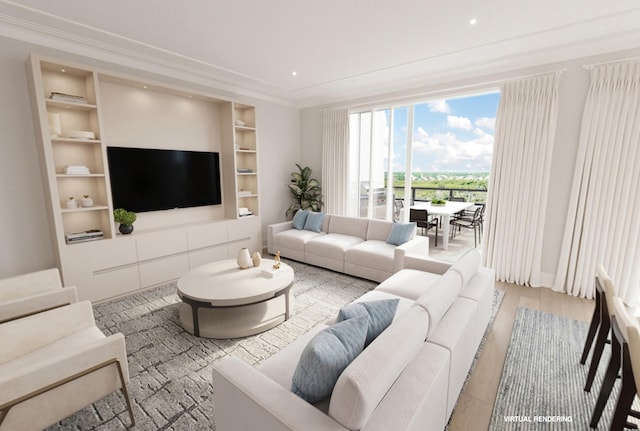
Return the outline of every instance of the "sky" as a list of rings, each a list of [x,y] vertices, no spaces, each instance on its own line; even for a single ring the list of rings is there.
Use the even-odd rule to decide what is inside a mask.
[[[412,172],[490,172],[496,113],[500,95],[495,93],[427,102],[414,105],[413,152]],[[396,172],[405,170],[408,107],[394,109],[394,121],[393,134],[394,138],[393,165]]]

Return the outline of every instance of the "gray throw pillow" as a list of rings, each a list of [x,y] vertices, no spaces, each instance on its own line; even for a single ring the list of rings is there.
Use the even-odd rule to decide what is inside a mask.
[[[386,242],[393,245],[399,246],[410,240],[412,236],[415,229],[416,224],[414,221],[409,223],[393,223],[391,230]]]
[[[310,403],[315,403],[329,396],[339,377],[347,366],[352,362],[363,349],[368,327],[368,317],[360,316],[336,324],[321,331],[312,338],[303,351],[292,378],[292,392]]]
[[[298,210],[295,214],[292,221],[294,229],[301,230],[304,228],[307,217],[309,213],[309,211],[305,210]]]
[[[365,301],[352,303],[343,307],[339,311],[336,322],[340,322],[360,316],[365,316],[369,317],[367,334],[365,343],[365,347],[369,344],[390,325],[393,320],[400,299],[390,299],[388,300]]]
[[[304,229],[307,230],[319,233],[322,229],[323,220],[324,220],[325,213],[321,212],[313,212],[309,211],[305,222]]]

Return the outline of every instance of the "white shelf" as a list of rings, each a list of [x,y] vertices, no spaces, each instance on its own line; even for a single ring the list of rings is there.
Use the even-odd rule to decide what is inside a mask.
[[[105,177],[105,174],[101,173],[96,173],[94,174],[56,174],[57,179],[58,178],[87,178],[96,177],[98,178]]]
[[[62,207],[61,210],[62,213],[73,213],[78,212],[93,211],[97,211],[108,210],[109,208],[108,206],[104,205],[95,205],[91,207],[66,208]]]
[[[45,104],[46,102],[47,107],[53,107],[63,109],[68,109],[82,111],[87,111],[96,110],[97,106],[93,104],[83,103],[78,103],[62,101],[50,99],[45,99]]]

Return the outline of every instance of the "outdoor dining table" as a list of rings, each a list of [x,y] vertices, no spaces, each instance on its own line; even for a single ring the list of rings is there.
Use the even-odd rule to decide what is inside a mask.
[[[443,236],[440,247],[445,250],[448,250],[450,231],[450,222],[451,216],[459,212],[474,206],[474,202],[445,201],[445,205],[434,205],[429,202],[418,202],[409,208],[413,209],[422,210],[427,210],[429,215],[438,216],[442,217],[442,234]]]

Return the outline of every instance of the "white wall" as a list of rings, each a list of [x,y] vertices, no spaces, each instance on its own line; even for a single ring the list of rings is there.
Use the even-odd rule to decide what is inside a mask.
[[[552,163],[550,182],[549,198],[545,220],[545,227],[542,266],[543,277],[542,285],[551,286],[558,263],[572,183],[574,166],[577,152],[583,108],[589,86],[589,72],[582,66],[596,63],[640,56],[640,49],[630,51],[620,52],[544,66],[497,75],[480,77],[462,82],[441,83],[430,87],[426,86],[413,91],[355,100],[341,104],[340,106],[384,105],[384,100],[398,101],[405,97],[409,100],[426,100],[467,93],[477,92],[496,87],[500,81],[527,76],[533,74],[564,69],[560,79],[558,121]],[[301,113],[302,157],[320,174],[322,122],[322,109],[332,108],[328,106],[304,109]],[[512,247],[526,246],[526,244],[513,244]]]
[[[179,80],[163,75],[150,66],[145,70],[129,68],[126,64],[110,63],[102,60],[99,53],[92,57],[82,57],[69,53],[18,41],[0,36],[0,95],[0,146],[2,150],[0,158],[0,278],[54,266],[55,261],[50,239],[51,235],[44,200],[45,193],[42,185],[25,65],[28,55],[32,52],[58,59],[163,82],[212,94],[216,96],[256,106],[259,147],[260,190],[262,194],[261,208],[263,235],[266,239],[266,225],[284,220],[284,212],[289,205],[286,184],[300,157],[300,122],[298,109],[273,102],[258,100],[209,87],[199,77],[190,82],[189,77],[181,76]]]

